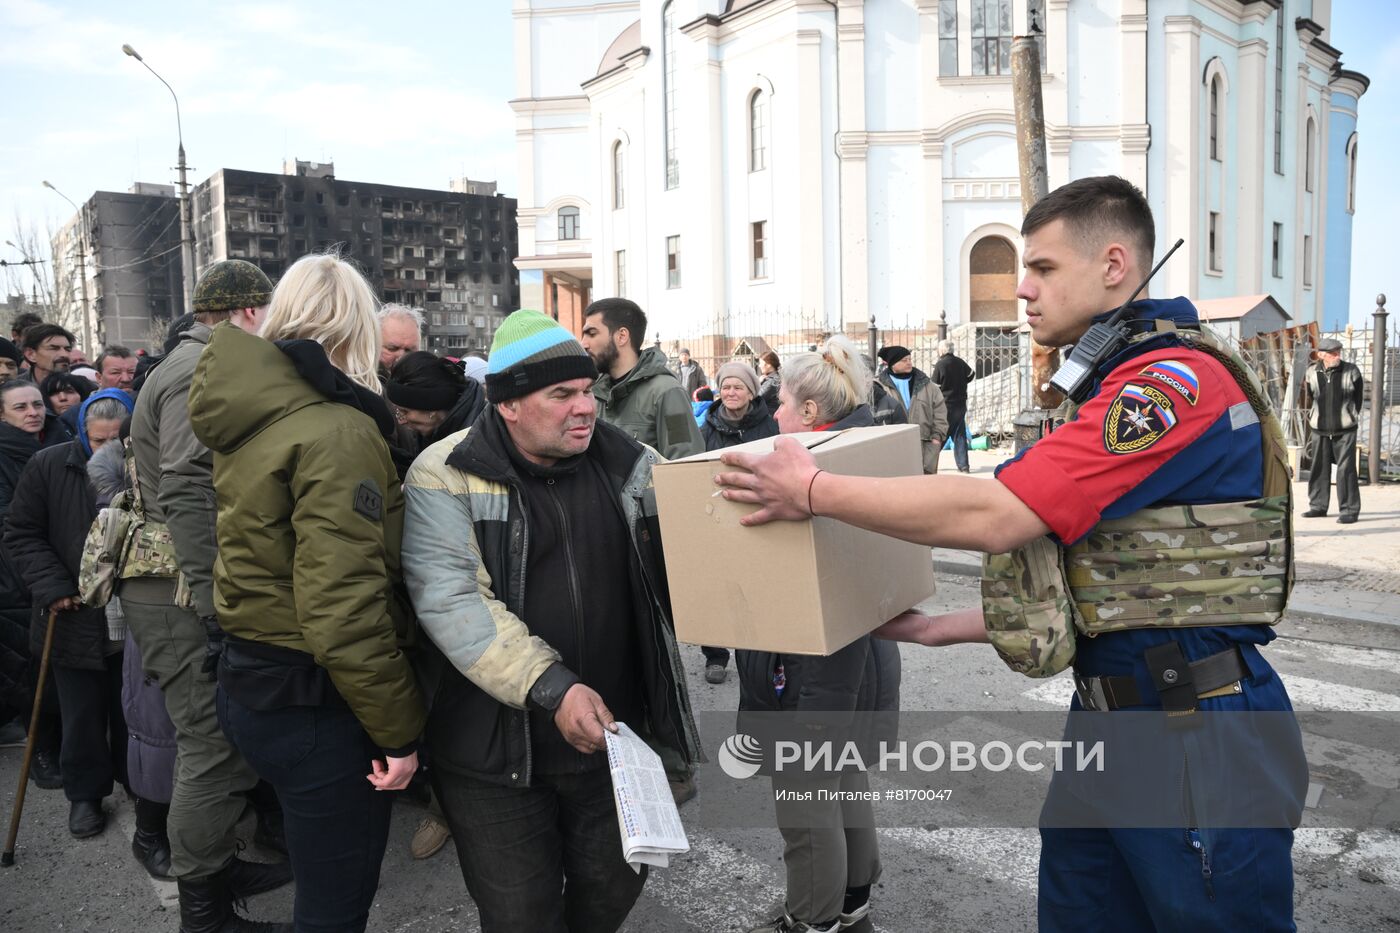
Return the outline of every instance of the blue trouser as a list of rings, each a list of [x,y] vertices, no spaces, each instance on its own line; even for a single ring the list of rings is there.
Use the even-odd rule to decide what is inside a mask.
[[[1202,933],[1248,931],[1293,931],[1292,828],[1213,828],[1201,831],[1191,828],[1041,828],[1038,912],[1040,933],[1113,931],[1117,933]],[[1203,711],[1286,711],[1292,708],[1281,681],[1253,649],[1246,649],[1254,676],[1242,681],[1242,694],[1201,701]],[[1281,775],[1298,775],[1302,748],[1288,743],[1249,745],[1246,738],[1235,750],[1242,763],[1265,764]],[[1288,797],[1292,789],[1270,789],[1278,797]],[[1067,773],[1059,773],[1053,780],[1074,781]],[[1113,712],[1077,715],[1115,716]],[[1082,709],[1076,697],[1071,709]]]
[[[956,467],[961,472],[969,472],[969,439],[965,419],[965,414],[960,414],[955,420],[951,411],[949,417],[949,436],[951,440]]]
[[[371,759],[383,757],[350,709],[300,706],[264,711],[243,706],[219,688],[217,694],[217,712],[224,731],[255,772],[273,787],[282,805],[286,843],[296,883],[294,917],[296,933],[364,931],[377,888],[389,827],[392,793],[379,792],[365,779],[371,770]]]

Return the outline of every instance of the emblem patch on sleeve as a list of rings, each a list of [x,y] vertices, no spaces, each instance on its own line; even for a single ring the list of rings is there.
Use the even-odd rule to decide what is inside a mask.
[[[1172,396],[1155,384],[1145,382],[1140,384],[1130,383],[1124,385],[1109,407],[1104,426],[1104,441],[1107,451],[1114,454],[1131,454],[1147,450],[1163,437],[1179,420],[1173,409]]]
[[[378,486],[373,480],[366,479],[359,484],[355,493],[353,507],[354,511],[371,521],[380,521],[382,517],[383,498]]]
[[[1200,382],[1198,378],[1191,367],[1177,360],[1165,360],[1152,363],[1138,373],[1146,379],[1154,380],[1171,388],[1182,395],[1190,405],[1194,406],[1198,402]]]

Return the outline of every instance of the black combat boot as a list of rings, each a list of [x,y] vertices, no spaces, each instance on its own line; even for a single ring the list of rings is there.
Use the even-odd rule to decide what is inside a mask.
[[[293,933],[293,925],[255,921],[241,917],[234,911],[233,900],[229,891],[225,871],[215,875],[197,879],[178,878],[180,918],[180,933]]]
[[[132,851],[138,861],[150,876],[158,880],[172,880],[170,844],[166,832],[166,824],[169,806],[137,797],[134,800],[136,827],[132,842]]]
[[[247,861],[235,857],[222,872],[227,884],[232,898],[238,901],[284,886],[293,880],[293,873],[289,862],[263,863]]]

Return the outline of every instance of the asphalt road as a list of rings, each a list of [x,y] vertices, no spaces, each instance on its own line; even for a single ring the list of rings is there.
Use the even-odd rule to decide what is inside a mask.
[[[1400,790],[1400,746],[1393,739],[1400,716],[1400,628],[1291,617],[1279,627],[1281,638],[1265,650],[1286,679],[1297,708],[1360,711],[1346,735],[1305,735],[1312,779],[1323,788],[1319,808],[1308,810],[1295,844],[1297,924],[1302,930],[1400,931],[1400,822],[1352,829],[1336,814],[1347,801],[1393,801]],[[152,883],[131,857],[132,811],[121,794],[106,801],[112,820],[102,837],[76,841],[66,832],[66,804],[60,792],[30,788],[15,868],[0,869],[0,928],[10,933],[68,930],[99,931],[175,931],[174,884]],[[877,928],[886,931],[967,931],[1011,933],[1033,929],[1038,836],[1034,829],[966,827],[955,819],[881,829],[884,876],[873,898]],[[666,870],[654,871],[625,931],[741,931],[767,917],[783,897],[781,842],[776,830],[705,825],[704,809],[690,805],[683,809],[692,849]],[[1062,678],[1038,683],[1009,672],[985,645],[939,650],[904,647],[903,707],[907,710],[961,710],[970,729],[998,710],[1053,712],[1063,708],[1067,687]],[[450,846],[428,862],[413,862],[407,848],[421,811],[403,804],[397,807],[370,930],[398,933],[479,930]],[[735,679],[717,688],[704,683],[699,649],[686,649],[696,710],[733,711],[738,700]],[[973,606],[977,593],[966,578],[940,577],[939,607]],[[254,898],[249,912],[260,920],[290,917],[291,888]],[[19,749],[0,750],[0,790],[6,822],[20,759]],[[710,770],[700,784],[702,799],[721,776]]]

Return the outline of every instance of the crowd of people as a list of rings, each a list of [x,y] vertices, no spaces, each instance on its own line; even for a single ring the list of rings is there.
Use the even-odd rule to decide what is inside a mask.
[[[760,506],[743,524],[824,516],[931,546],[973,547],[989,553],[984,609],[929,618],[912,610],[826,657],[738,649],[739,716],[898,713],[902,672],[896,640],[929,645],[990,640],[1013,669],[1045,675],[1075,664],[1078,709],[1290,709],[1286,692],[1261,654],[1287,593],[1251,582],[1291,563],[1288,477],[1275,420],[1222,349],[1212,348],[1187,300],[1139,301],[1118,355],[1094,361],[1095,379],[1066,423],[986,481],[933,475],[950,436],[959,473],[967,473],[966,387],[974,372],[945,343],[930,375],[899,345],[880,349],[881,372],[840,334],[808,352],[720,364],[712,381],[686,349],[674,370],[659,346],[646,346],[646,313],[625,297],[594,300],[577,337],[539,311],[515,311],[498,326],[487,359],[448,360],[420,349],[421,312],[379,303],[356,267],[330,254],[297,260],[276,284],[241,259],[213,264],[158,356],[109,345],[89,367],[62,326],[26,319],[0,348],[0,720],[6,745],[22,740],[37,702],[32,781],[66,793],[75,838],[104,832],[103,798],[123,786],[137,813],[133,855],[148,874],[177,881],[181,933],[365,930],[377,890],[396,791],[428,805],[411,847],[421,859],[452,841],[484,931],[606,932],[622,926],[648,879],[624,861],[605,743],[623,721],[661,755],[677,805],[693,797],[702,751],[674,626],[652,478],[659,460],[724,449],[720,495]],[[1110,929],[1289,929],[1291,829],[1230,829],[1042,830],[1040,918],[1043,929]],[[1120,178],[1071,182],[1026,216],[1027,274],[1019,289],[1040,342],[1067,346],[1127,295],[1153,256],[1152,216],[1141,193]],[[868,932],[881,862],[863,771],[805,777],[830,792],[818,818],[776,807],[787,883],[783,910],[752,933]],[[1145,584],[1115,597],[1130,621],[1098,616],[1100,590],[1073,584],[1054,593],[1069,558],[1132,570],[1120,547],[1177,519],[1180,505],[1260,542],[1261,566],[1226,556],[1209,593],[1181,583],[1164,613]],[[918,425],[925,477],[875,481],[825,473],[801,446],[778,439],[766,457],[728,449],[754,439],[901,422]],[[1343,457],[1359,388],[1327,357],[1309,382],[1323,409],[1314,426]],[[125,528],[109,597],[89,585],[94,530]],[[243,899],[295,881],[290,922],[254,922],[239,913]],[[1287,773],[1302,747],[1242,749],[1241,760]],[[237,825],[251,809],[264,862],[241,859]],[[703,646],[707,682],[725,682],[730,647]],[[36,698],[36,667],[52,625],[51,686]],[[1212,853],[1259,865],[1258,871],[1211,874]],[[1152,572],[1203,559],[1191,549],[1156,554]],[[1150,395],[1157,408],[1119,419],[1124,402]],[[1343,491],[1343,522],[1360,507]]]

